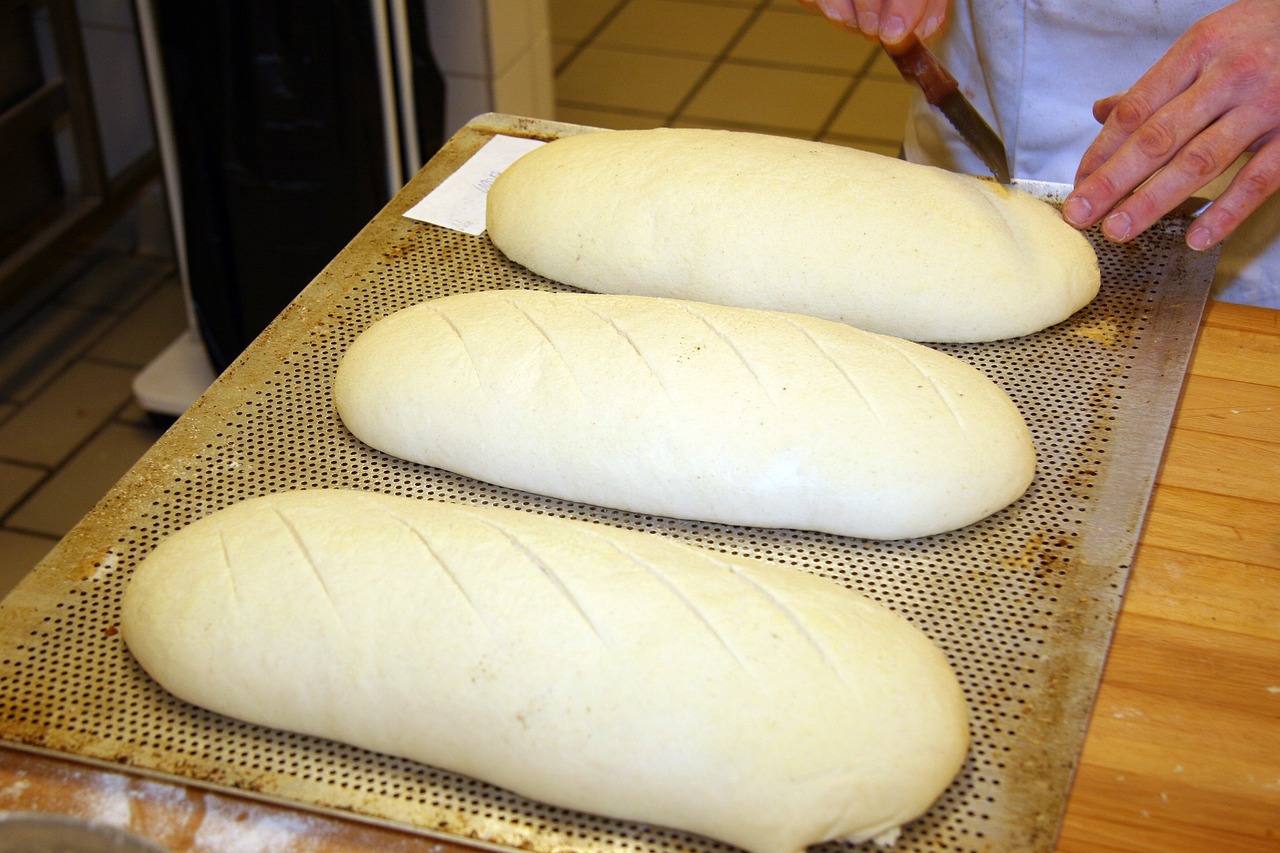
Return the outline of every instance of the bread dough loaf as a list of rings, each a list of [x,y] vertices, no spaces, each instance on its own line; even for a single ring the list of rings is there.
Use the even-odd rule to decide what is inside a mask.
[[[687,129],[658,129],[638,131],[601,131],[560,138],[520,158],[493,183],[487,198],[487,228],[492,241],[511,259],[548,278],[594,292],[663,296],[809,314],[916,341],[973,342],[1022,336],[1064,320],[1093,299],[1099,288],[1098,259],[1086,239],[1063,221],[1052,207],[1024,192],[983,180],[837,145],[740,132]]]
[[[345,424],[359,439],[386,453],[507,487],[634,512],[758,527],[793,528],[880,539],[924,536],[965,526],[1001,509],[1024,493],[1035,471],[1035,452],[1026,424],[1009,397],[976,369],[924,346],[809,317],[656,298],[530,291],[484,291],[444,297],[396,312],[363,332],[346,352],[334,380],[334,401]]]
[[[923,633],[881,605],[814,575],[685,545],[654,535],[504,509],[465,507],[360,491],[288,492],[244,501],[168,536],[140,565],[124,596],[121,629],[130,651],[162,686],[186,701],[252,723],[336,740],[460,772],[557,806],[693,831],[761,853],[791,853],[826,839],[882,836],[927,810],[962,766],[968,747],[967,713],[961,690],[943,655]]]

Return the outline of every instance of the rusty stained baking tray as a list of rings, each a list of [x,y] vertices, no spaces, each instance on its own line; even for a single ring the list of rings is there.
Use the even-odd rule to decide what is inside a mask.
[[[451,773],[330,742],[247,725],[183,704],[153,684],[133,661],[117,632],[119,599],[135,565],[164,537],[197,518],[252,496],[289,489],[339,487],[543,512],[644,530],[813,572],[879,600],[917,624],[947,653],[972,708],[973,746],[962,773],[929,813],[906,828],[896,850],[1049,850],[1054,844],[1139,532],[1212,276],[1214,257],[1185,249],[1186,218],[1170,217],[1132,245],[1114,246],[1093,236],[1103,272],[1103,291],[1095,302],[1061,325],[1015,341],[938,347],[978,367],[1009,392],[1029,422],[1038,450],[1038,473],[1028,492],[1012,506],[963,530],[917,540],[874,542],[806,532],[742,528],[637,515],[516,492],[392,458],[363,446],[342,427],[330,399],[330,383],[340,357],[355,336],[379,317],[431,297],[481,288],[560,288],[505,259],[488,240],[407,219],[400,215],[496,133],[551,138],[587,128],[487,114],[468,124],[301,294],[0,606],[0,739],[16,746],[496,848],[535,851],[716,851],[723,845],[680,833],[552,808]],[[1051,202],[1061,186],[1023,184]]]

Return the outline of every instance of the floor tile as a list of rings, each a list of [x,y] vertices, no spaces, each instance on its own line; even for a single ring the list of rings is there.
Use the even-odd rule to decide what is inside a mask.
[[[726,62],[720,65],[680,115],[681,120],[696,122],[702,119],[739,124],[745,127],[773,128],[816,135],[820,132],[851,83],[849,78],[843,75],[807,71],[774,69]]]
[[[140,426],[150,426],[154,425],[152,417],[142,406],[138,404],[136,398],[114,414],[113,420],[118,423]]]
[[[0,426],[0,456],[7,460],[54,468],[66,459],[131,398],[131,381],[135,372],[130,368],[81,360],[70,366],[18,412]]]
[[[559,69],[574,55],[579,51],[579,44],[553,41],[552,46],[552,58],[553,68]]]
[[[10,514],[5,526],[25,532],[61,537],[67,533],[115,484],[152,445],[161,433],[158,429],[124,424],[110,423],[99,432],[29,498]]]
[[[30,398],[69,363],[78,357],[115,322],[116,318],[99,312],[71,306],[50,304],[27,320],[24,324],[0,340],[0,400],[22,403]]]
[[[674,112],[709,69],[709,62],[681,57],[652,55],[592,47],[582,51],[556,79],[557,101],[573,107],[600,107],[665,116]]]
[[[712,5],[681,0],[630,0],[593,39],[592,46],[678,54],[711,60],[719,56],[748,21],[753,11],[749,7]]]
[[[176,277],[171,277],[121,319],[118,325],[96,343],[88,352],[90,357],[141,368],[173,341],[188,325],[182,291]]]
[[[734,61],[747,60],[794,68],[814,69],[849,74],[860,73],[880,50],[874,43],[860,36],[836,28],[818,16],[800,15],[769,9],[759,15],[728,55]]]
[[[45,469],[0,460],[0,516],[2,516],[23,500],[48,473]]]
[[[64,247],[59,247],[49,259],[51,266],[44,284],[47,294],[59,294],[95,263],[108,250],[96,245],[74,242]]]
[[[844,105],[829,128],[829,132],[840,135],[872,138],[887,141],[900,141],[903,137],[911,93],[910,84],[902,80],[891,82],[872,79],[862,79],[857,85],[848,101]]]
[[[907,82],[888,54],[883,51],[878,51],[874,60],[866,72],[867,77],[892,81]]]
[[[0,597],[5,595],[24,578],[57,543],[57,538],[41,536],[9,530],[0,530]]]
[[[556,40],[573,43],[580,42],[585,39],[612,15],[616,9],[626,5],[627,0],[549,0],[550,29]]]
[[[59,294],[58,301],[64,304],[119,313],[127,311],[156,286],[160,279],[173,273],[174,265],[166,259],[143,258],[121,253],[104,253],[87,273],[79,276]]]

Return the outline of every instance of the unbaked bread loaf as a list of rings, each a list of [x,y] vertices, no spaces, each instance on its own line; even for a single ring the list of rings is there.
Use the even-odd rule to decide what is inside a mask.
[[[342,420],[357,438],[389,454],[503,486],[613,508],[665,516],[768,528],[794,528],[878,539],[918,537],[963,527],[1001,509],[1024,493],[1035,472],[1035,452],[1027,426],[1007,395],[971,365],[928,347],[805,316],[655,298],[514,290],[473,292],[427,301],[382,319],[359,335],[344,355],[334,380],[333,396]]]
[[[892,837],[897,827],[926,811],[961,768],[968,746],[967,710],[957,680],[939,649],[909,622],[873,601],[808,573],[688,546],[660,536],[499,508],[475,508],[362,492],[320,490],[250,499],[195,522],[168,537],[140,564],[124,595],[121,628],[129,649],[160,685],[189,702],[251,723],[328,738],[459,772],[558,806],[701,833],[761,853],[796,853],[809,844],[836,838]]]
[[[1092,300],[1100,288],[1097,258],[1088,242],[1049,205],[1024,192],[991,182],[841,146],[750,133],[692,129],[656,129],[637,131],[601,131],[560,138],[521,157],[494,182],[487,196],[487,229],[494,244],[511,259],[541,275],[588,291],[662,296],[809,314],[916,341],[973,342],[1022,336],[1064,320]]]

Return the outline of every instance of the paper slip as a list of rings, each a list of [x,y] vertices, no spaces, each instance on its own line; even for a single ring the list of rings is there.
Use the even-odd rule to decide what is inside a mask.
[[[522,155],[544,144],[543,140],[497,135],[492,138],[434,190],[405,213],[404,216],[474,235],[481,235],[485,229],[486,192],[501,172]]]

